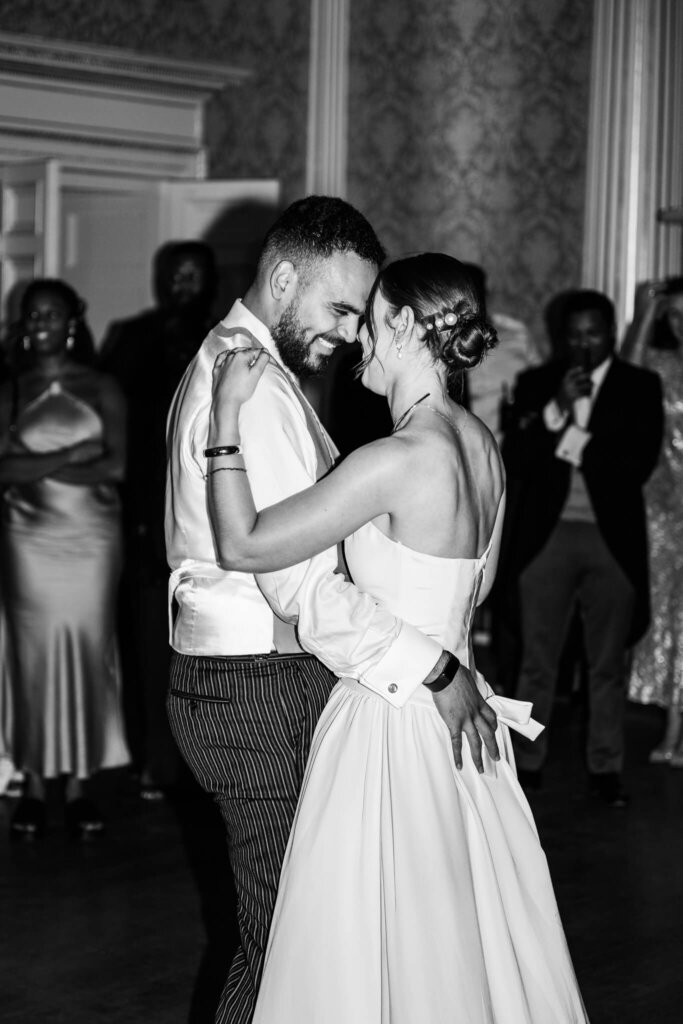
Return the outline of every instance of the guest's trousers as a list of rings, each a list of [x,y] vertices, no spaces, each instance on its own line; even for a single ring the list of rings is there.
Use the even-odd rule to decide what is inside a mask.
[[[252,1018],[282,862],[296,806],[314,728],[337,678],[311,655],[261,655],[227,658],[192,657],[175,653],[172,658],[168,710],[171,727],[181,753],[201,786],[215,798],[226,825],[230,861],[234,876],[241,944],[230,968],[216,1016],[216,1024],[248,1024]]]
[[[534,703],[533,716],[547,727],[551,717],[560,658],[574,606],[578,605],[582,620],[588,675],[589,710],[586,755],[588,771],[597,774],[621,771],[623,763],[624,669],[625,655],[635,602],[635,590],[607,547],[597,526],[591,523],[560,520],[543,549],[522,573],[520,580],[521,631],[523,648],[520,675],[516,697]],[[516,744],[517,764],[522,770],[539,770],[546,759],[550,732],[547,728],[534,743],[523,740]]]

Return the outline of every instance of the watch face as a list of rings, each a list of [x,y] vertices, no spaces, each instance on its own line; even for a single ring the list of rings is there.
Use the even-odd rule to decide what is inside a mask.
[[[451,682],[453,680],[460,666],[460,660],[451,654],[442,674],[448,677]]]

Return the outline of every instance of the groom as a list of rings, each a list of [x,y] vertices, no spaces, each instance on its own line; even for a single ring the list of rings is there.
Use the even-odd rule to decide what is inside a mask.
[[[216,1018],[222,1024],[246,1024],[252,1017],[282,860],[293,817],[314,727],[338,675],[356,677],[399,708],[423,682],[439,694],[439,708],[451,732],[457,764],[464,730],[478,764],[481,760],[481,740],[495,757],[495,715],[479,696],[469,672],[432,639],[397,619],[338,573],[338,551],[329,550],[300,565],[257,577],[218,568],[206,498],[206,477],[211,458],[205,455],[214,361],[225,348],[252,344],[265,346],[274,362],[259,384],[268,413],[256,418],[246,405],[241,424],[242,443],[256,505],[261,509],[309,486],[330,469],[337,453],[299,387],[299,377],[322,372],[338,345],[354,342],[372,283],[385,253],[363,215],[338,198],[312,196],[291,205],[266,236],[253,284],[205,340],[176,393],[168,424],[169,467],[166,514],[167,555],[172,571],[170,583],[172,664],[168,708],[172,728],[181,752],[204,790],[214,795],[225,822],[237,896],[241,945],[231,967]]]

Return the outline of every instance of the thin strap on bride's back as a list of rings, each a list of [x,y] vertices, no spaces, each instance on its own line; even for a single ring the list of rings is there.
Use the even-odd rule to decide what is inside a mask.
[[[478,560],[480,565],[481,566],[485,566],[492,547],[493,542],[494,532],[492,533],[487,546],[485,550]]]
[[[488,544],[485,550],[479,559],[479,564],[483,567],[485,566],[489,556],[497,530],[498,521],[501,514],[504,498],[505,500],[505,489],[504,487],[499,499],[495,517]]]

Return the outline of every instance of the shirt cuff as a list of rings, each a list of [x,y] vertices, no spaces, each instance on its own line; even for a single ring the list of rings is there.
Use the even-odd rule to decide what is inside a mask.
[[[566,424],[569,418],[569,414],[562,411],[556,401],[553,399],[543,408],[543,418],[546,428],[553,432],[559,432]]]
[[[387,652],[377,665],[361,676],[360,681],[383,697],[396,707],[402,707],[417,688],[433,669],[443,651],[443,647],[439,642],[416,629],[404,623],[397,637]]]

